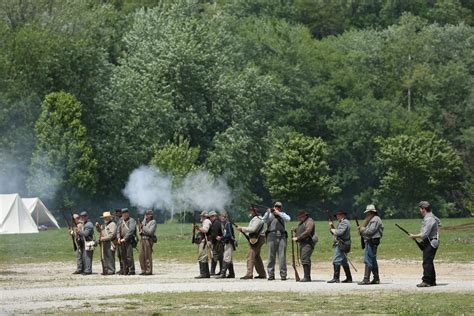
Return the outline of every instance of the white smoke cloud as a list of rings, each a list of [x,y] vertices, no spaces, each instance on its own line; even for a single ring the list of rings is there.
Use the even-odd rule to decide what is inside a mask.
[[[162,174],[158,169],[145,166],[141,166],[132,172],[123,192],[124,196],[130,201],[131,205],[135,206],[142,210],[149,208],[161,209],[170,211],[181,208],[194,209],[217,210],[224,210],[227,205],[232,201],[232,194],[224,178],[215,178],[205,171],[201,171],[190,174],[183,180],[181,184],[173,188],[173,180],[172,176]]]
[[[172,192],[172,180],[170,176],[162,175],[158,169],[152,168],[145,166],[141,166],[130,174],[129,179],[123,192],[123,193],[129,200],[132,205],[142,209],[148,208],[165,209],[169,209],[172,205],[173,201]]]

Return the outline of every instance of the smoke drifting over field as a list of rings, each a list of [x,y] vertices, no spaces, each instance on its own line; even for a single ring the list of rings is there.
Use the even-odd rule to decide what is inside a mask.
[[[183,208],[214,210],[223,210],[232,200],[231,192],[224,178],[215,178],[205,171],[198,171],[187,176],[177,187],[173,187],[173,180],[172,176],[164,174],[158,169],[153,167],[141,166],[133,171],[130,175],[127,183],[123,191],[124,196],[129,199],[131,205],[135,206],[142,210],[150,208],[169,210]]]

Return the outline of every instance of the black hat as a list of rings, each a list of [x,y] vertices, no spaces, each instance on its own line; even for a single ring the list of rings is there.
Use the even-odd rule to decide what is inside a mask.
[[[302,210],[300,210],[297,215],[297,217],[307,216],[309,215],[306,211]]]
[[[339,210],[335,213],[334,217],[335,216],[338,214],[342,214],[347,215],[347,212],[343,210]]]

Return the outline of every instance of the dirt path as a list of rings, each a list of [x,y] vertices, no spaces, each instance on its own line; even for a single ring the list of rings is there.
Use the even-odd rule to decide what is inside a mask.
[[[110,296],[151,292],[227,291],[281,291],[306,292],[318,294],[340,293],[355,294],[375,292],[447,292],[474,293],[474,264],[440,263],[436,265],[439,286],[420,290],[415,285],[420,282],[421,262],[393,261],[379,261],[382,284],[375,286],[359,286],[355,284],[326,284],[332,274],[330,263],[316,263],[312,272],[313,283],[297,283],[293,279],[283,282],[278,279],[271,282],[264,280],[246,280],[234,279],[218,280],[214,279],[198,280],[194,279],[198,269],[196,264],[169,263],[159,262],[154,264],[154,276],[103,276],[95,274],[89,276],[71,275],[74,267],[69,263],[28,264],[13,266],[0,266],[0,314],[17,313],[30,313],[58,307],[79,306],[85,303],[93,305],[118,300]],[[359,262],[356,266],[360,272],[353,273],[355,281],[363,278],[363,264]],[[245,273],[245,263],[236,263],[236,271],[238,278]],[[100,265],[94,265],[93,271],[100,271]],[[293,278],[293,271],[289,269],[289,276]]]

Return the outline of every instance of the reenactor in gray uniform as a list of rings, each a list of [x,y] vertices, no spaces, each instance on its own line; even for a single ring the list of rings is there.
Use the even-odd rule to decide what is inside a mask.
[[[258,216],[258,212],[256,208],[252,207],[249,216],[252,217],[248,227],[243,227],[237,226],[237,229],[248,237],[249,241],[249,250],[247,256],[247,273],[240,279],[253,279],[253,270],[255,266],[255,268],[258,274],[257,279],[266,279],[266,274],[262,259],[260,254],[262,246],[265,242],[265,227],[262,217]]]
[[[116,248],[117,258],[119,262],[120,268],[120,270],[116,273],[118,274],[122,274],[123,272],[123,267],[122,248],[118,246]],[[114,221],[116,224],[117,228],[119,227],[121,223],[122,213],[122,209],[118,209],[120,208],[116,209],[115,208],[114,217]]]
[[[198,279],[203,278],[210,278],[209,264],[208,260],[210,259],[211,251],[211,244],[209,238],[209,231],[212,224],[206,211],[202,211],[200,215],[200,219],[202,223],[202,227],[196,227],[199,233],[197,238],[199,242],[198,249],[198,259],[200,270],[200,275],[194,278]]]
[[[423,252],[423,273],[422,282],[416,286],[418,287],[427,287],[436,286],[436,274],[434,264],[434,260],[439,244],[439,227],[441,226],[440,219],[435,216],[431,211],[430,203],[427,201],[422,201],[418,204],[420,213],[423,217],[420,233],[415,235],[410,233],[410,238],[415,239],[420,238],[423,242],[424,247]]]
[[[141,237],[140,244],[140,251],[139,258],[141,271],[140,275],[153,275],[153,260],[152,262],[153,244],[157,241],[156,234],[155,236],[157,226],[156,222],[153,218],[153,211],[148,209],[145,213],[145,219],[139,225],[139,233]]]
[[[288,236],[285,227],[285,222],[289,222],[291,220],[289,215],[282,211],[282,203],[276,202],[273,208],[267,210],[267,211],[263,217],[263,221],[267,224],[267,236],[266,240],[268,247],[268,263],[267,268],[269,281],[275,280],[275,265],[277,254],[279,259],[280,276],[282,281],[287,280],[287,271],[286,254],[287,240]]]
[[[380,283],[379,273],[379,269],[376,257],[377,253],[377,249],[383,234],[384,227],[382,222],[374,205],[368,205],[364,213],[366,217],[363,225],[358,227],[358,229],[365,242],[365,249],[364,256],[365,268],[364,279],[358,283],[359,285],[378,284]],[[373,280],[370,282],[370,275],[371,271],[373,275]]]
[[[315,232],[315,224],[312,218],[310,218],[308,213],[304,211],[300,211],[297,216],[300,223],[299,224],[295,231],[296,235],[293,240],[300,243],[300,257],[304,272],[304,276],[303,279],[300,279],[300,282],[311,282],[311,256],[313,252],[317,239]]]
[[[92,274],[92,263],[94,247],[94,225],[88,220],[88,216],[87,212],[83,211],[80,215],[83,225],[77,228],[76,232],[84,242],[84,249],[81,249],[83,268],[83,275],[88,275]]]
[[[136,221],[130,217],[128,209],[122,209],[122,219],[119,224],[117,228],[117,238],[118,244],[121,249],[124,268],[123,269],[122,275],[135,275],[135,268],[133,254],[133,248],[137,246],[136,235]]]
[[[334,241],[333,246],[334,250],[333,263],[334,272],[333,279],[326,283],[340,283],[340,272],[341,264],[343,268],[346,275],[346,279],[341,282],[346,283],[352,283],[352,277],[349,266],[348,262],[347,255],[350,251],[351,245],[350,228],[350,224],[346,216],[346,211],[341,210],[336,213],[336,217],[339,222],[337,228],[334,228],[331,218],[329,222],[330,231],[333,236]]]
[[[71,229],[70,232],[71,237],[74,239],[77,246],[76,251],[76,268],[75,272],[72,273],[74,274],[81,274],[84,272],[83,265],[83,259],[84,243],[81,237],[77,231],[82,229],[83,223],[80,219],[80,216],[77,214],[73,214],[73,221],[74,219],[73,227],[76,227],[76,229]]]
[[[115,274],[115,254],[117,235],[117,227],[116,223],[112,220],[112,216],[109,211],[105,211],[101,217],[104,221],[104,225],[99,225],[99,223],[96,223],[96,228],[100,235],[99,240],[101,244],[102,257],[103,263],[103,270],[102,275],[111,275]]]

